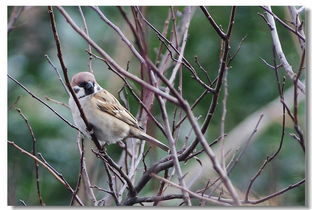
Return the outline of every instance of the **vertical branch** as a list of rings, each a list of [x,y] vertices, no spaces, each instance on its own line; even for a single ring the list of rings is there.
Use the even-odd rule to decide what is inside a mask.
[[[304,70],[305,56],[305,51],[304,49],[301,58],[301,60],[298,72],[295,78],[294,83],[294,114],[293,112],[294,120],[294,124],[295,130],[299,136],[299,142],[304,152],[305,150],[305,144],[304,137],[299,125],[298,120],[298,82],[300,81],[299,79],[301,75],[303,68]]]
[[[272,13],[270,5],[266,7],[263,8],[266,8],[268,10],[267,15],[267,20],[271,30],[271,34],[274,45],[274,47],[279,59],[285,70],[289,78],[293,81],[295,80],[295,73],[294,73],[291,65],[289,64],[283,51],[277,30],[275,22],[274,17],[271,13]],[[303,94],[305,94],[305,86],[299,79],[298,81],[298,87]]]
[[[286,106],[284,103],[280,103],[282,104],[282,129],[280,141],[279,145],[276,151],[270,156],[268,156],[260,167],[255,175],[251,178],[248,186],[246,191],[245,198],[244,202],[248,202],[249,198],[249,193],[251,189],[253,184],[260,175],[268,163],[270,163],[278,154],[281,150],[283,145],[284,140],[285,128],[285,123],[286,119],[285,118]],[[284,101],[284,82],[282,85],[279,79],[275,56],[275,48],[273,48],[273,54],[274,60],[273,58],[274,63],[275,73],[278,89],[281,101]]]
[[[206,131],[211,120],[218,101],[218,97],[222,83],[224,73],[226,66],[226,61],[229,49],[229,40],[231,35],[232,27],[234,23],[235,11],[235,7],[233,7],[231,12],[227,36],[224,47],[223,56],[220,64],[218,81],[214,92],[213,99],[211,104],[206,118],[203,127],[200,129],[196,120],[189,105],[182,97],[172,86],[169,82],[149,60],[148,62],[154,72],[164,83],[176,97],[179,101],[179,105],[184,109],[194,131],[196,136],[196,138],[193,142],[178,158],[180,160],[184,160],[194,149],[199,142],[201,143],[206,153],[212,162],[212,164],[217,173],[220,175],[221,179],[229,192],[234,201],[235,205],[241,205],[236,191],[230,180],[226,174],[222,169],[213,151],[208,144],[205,139],[203,135]],[[136,187],[136,191],[140,191],[143,187],[150,179],[150,174],[157,172],[173,165],[173,161],[169,161],[159,165],[155,164],[148,169],[143,175]]]
[[[122,7],[121,6],[117,6],[117,7],[119,10],[121,14],[129,26],[135,39],[135,41],[138,46],[140,52],[141,51],[142,53],[142,47],[140,41],[140,39],[137,33],[135,28],[129,19],[126,13]]]
[[[305,35],[303,27],[303,22],[301,22],[300,18],[299,13],[295,6],[288,6],[289,11],[291,16],[292,22],[292,23],[295,27],[295,31],[299,33],[304,39],[304,40],[297,36],[302,50],[306,49],[305,48]]]
[[[65,80],[66,85],[72,96],[77,106],[81,116],[89,132],[92,131],[92,127],[89,123],[83,111],[79,101],[70,84],[68,73],[67,69],[63,60],[63,58],[61,50],[61,45],[58,33],[56,28],[56,24],[54,15],[53,11],[52,6],[48,6],[48,12],[50,16],[51,25],[57,49],[57,55],[59,59],[63,72],[63,73]],[[102,150],[102,148],[95,135],[93,134],[95,133],[90,133],[91,136],[93,141],[98,149],[101,150]]]
[[[162,33],[163,36],[166,36],[168,31],[170,16],[171,18],[170,10],[169,10],[166,20],[164,21],[164,25]],[[155,60],[155,65],[158,66],[159,66],[161,54],[162,54],[163,44],[163,42],[160,42],[160,45],[159,45]]]
[[[116,192],[113,186],[113,184],[112,177],[110,173],[106,162],[104,161],[103,160],[104,166],[108,180],[108,185],[111,191],[111,194],[117,206],[119,205],[118,196],[117,198]]]
[[[73,205],[74,197],[78,192],[80,188],[79,187],[81,183],[81,181],[83,182],[86,194],[89,200],[94,204],[98,201],[97,200],[95,196],[92,187],[91,189],[91,184],[87,170],[84,153],[84,140],[81,135],[82,134],[78,133],[77,138],[77,144],[80,155],[80,170],[77,183],[76,186],[75,192],[73,194],[70,205]],[[81,145],[80,143],[81,141]]]
[[[223,106],[221,120],[221,141],[220,139],[221,145],[221,165],[226,172],[225,163],[224,144],[225,138],[225,121],[227,110],[226,104],[227,104],[228,91],[227,74],[227,69],[226,67],[223,80],[224,86]]]
[[[15,108],[17,112],[18,112],[25,122],[32,137],[33,142],[32,147],[32,152],[33,156],[36,156],[36,143],[37,141],[32,128],[26,116],[22,113],[21,109],[17,108]],[[37,193],[39,201],[41,206],[45,206],[45,204],[42,198],[41,192],[40,189],[39,172],[39,163],[35,160],[34,159],[35,173],[36,181]]]
[[[175,170],[176,170],[180,185],[181,185],[182,188],[183,186],[182,193],[184,195],[185,203],[189,206],[191,206],[192,205],[190,199],[190,197],[187,191],[183,190],[186,188],[186,185],[183,179],[183,175],[182,172],[177,155],[175,141],[173,138],[172,133],[170,127],[167,111],[165,105],[165,103],[161,97],[158,97],[158,99],[160,103],[161,110],[165,126],[165,131],[166,131],[169,142],[170,149],[172,156],[174,164]]]
[[[182,65],[183,57],[186,44],[187,41],[188,31],[191,19],[191,7],[187,7],[186,13],[187,17],[187,19],[185,27],[185,31],[183,36],[182,43],[179,56],[176,64],[172,71],[171,78],[170,76],[169,82],[172,83],[173,83],[174,80],[178,71]]]
[[[67,94],[70,95],[70,93],[67,88],[58,70],[54,64],[53,64],[48,55],[45,55],[45,57],[50,65],[51,65],[52,69],[54,70],[57,75],[59,80],[64,88]]]
[[[89,36],[88,29],[85,17],[81,7],[82,6],[78,6],[79,12],[83,21],[84,29],[85,33]],[[91,54],[90,54],[89,53],[88,66],[89,70],[92,74],[93,73],[92,64],[92,60],[93,58]],[[92,49],[90,44],[88,44],[88,51],[91,53],[92,53]]]

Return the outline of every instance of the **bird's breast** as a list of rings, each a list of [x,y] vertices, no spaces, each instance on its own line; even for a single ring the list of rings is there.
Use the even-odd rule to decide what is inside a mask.
[[[79,100],[79,101],[89,123],[92,125],[94,134],[100,142],[104,142],[107,144],[115,143],[124,139],[129,136],[130,126],[122,121],[116,118],[105,112],[98,109],[96,105],[88,96]],[[84,131],[86,131],[86,127],[80,115],[78,108],[73,100],[70,100],[69,104],[72,110],[74,121],[77,127],[78,127]],[[90,137],[89,133],[86,135]]]

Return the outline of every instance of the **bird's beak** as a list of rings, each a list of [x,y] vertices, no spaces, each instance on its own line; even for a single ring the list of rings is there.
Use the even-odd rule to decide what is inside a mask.
[[[94,86],[93,82],[90,81],[86,83],[88,84],[85,85],[85,91],[86,95],[88,95],[94,93]]]

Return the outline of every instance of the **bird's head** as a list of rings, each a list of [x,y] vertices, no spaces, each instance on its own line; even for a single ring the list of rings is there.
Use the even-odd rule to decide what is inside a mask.
[[[86,96],[90,95],[99,91],[101,88],[96,81],[94,76],[92,73],[88,72],[79,72],[73,76],[71,82],[71,86],[78,98],[82,98]]]

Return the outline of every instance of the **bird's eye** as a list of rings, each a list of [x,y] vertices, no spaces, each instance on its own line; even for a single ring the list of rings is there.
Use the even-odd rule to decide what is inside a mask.
[[[80,87],[84,87],[86,84],[86,82],[82,82],[77,85]]]

